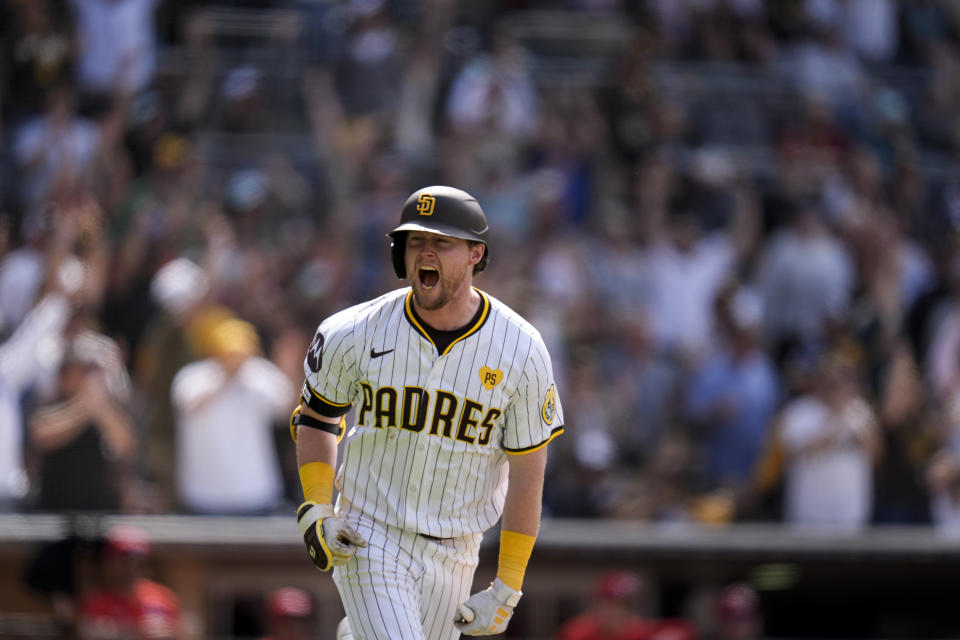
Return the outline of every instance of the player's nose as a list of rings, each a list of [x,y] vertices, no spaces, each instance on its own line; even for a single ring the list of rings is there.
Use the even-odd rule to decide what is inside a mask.
[[[436,246],[433,240],[427,239],[419,248],[419,255],[436,255]]]

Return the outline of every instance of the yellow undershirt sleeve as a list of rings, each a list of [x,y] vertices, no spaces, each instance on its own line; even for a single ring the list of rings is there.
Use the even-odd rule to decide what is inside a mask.
[[[332,466],[325,462],[316,461],[304,464],[299,468],[299,472],[305,500],[315,502],[319,504],[332,504],[334,471]]]
[[[500,540],[498,570],[497,575],[501,580],[511,588],[517,591],[521,590],[525,572],[536,538],[532,536],[508,530],[501,530]]]

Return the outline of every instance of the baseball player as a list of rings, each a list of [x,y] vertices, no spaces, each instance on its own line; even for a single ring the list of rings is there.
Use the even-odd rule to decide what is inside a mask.
[[[491,635],[504,631],[520,598],[524,573],[538,532],[547,444],[564,430],[562,411],[555,387],[550,358],[538,331],[507,306],[471,285],[487,261],[487,220],[478,202],[466,192],[441,185],[415,191],[403,206],[400,225],[391,232],[393,268],[410,285],[335,314],[321,323],[305,358],[306,381],[292,422],[305,501],[298,509],[298,520],[311,560],[322,571],[331,569],[347,615],[338,628],[338,638],[446,640],[464,635]],[[497,576],[488,589],[469,595],[483,534],[502,517]],[[355,409],[336,474],[338,439],[346,428],[343,419],[351,407]],[[340,495],[332,505],[334,483]]]

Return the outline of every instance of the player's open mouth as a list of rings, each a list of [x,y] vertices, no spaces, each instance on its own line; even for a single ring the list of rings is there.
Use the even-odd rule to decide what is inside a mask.
[[[439,277],[439,273],[434,267],[426,266],[419,267],[418,274],[419,282],[424,289],[429,290],[433,288],[438,283]]]

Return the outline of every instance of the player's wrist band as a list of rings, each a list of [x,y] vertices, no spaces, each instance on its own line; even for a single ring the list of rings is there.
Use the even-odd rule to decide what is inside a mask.
[[[508,586],[517,591],[521,589],[525,572],[536,538],[532,536],[508,530],[501,530],[498,566],[497,576]]]
[[[299,467],[299,474],[305,500],[328,505],[332,503],[334,472],[333,468],[330,464],[320,461],[313,461]]]

